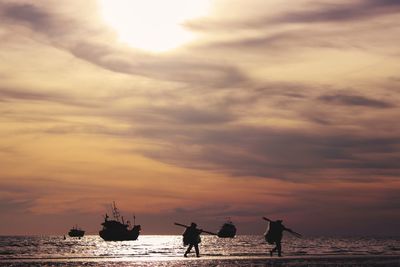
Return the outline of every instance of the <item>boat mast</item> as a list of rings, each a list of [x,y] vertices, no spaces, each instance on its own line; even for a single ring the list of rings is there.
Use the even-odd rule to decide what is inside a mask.
[[[115,201],[113,201],[113,204],[112,209],[114,218],[118,221],[120,221],[120,215],[118,210],[115,204]]]

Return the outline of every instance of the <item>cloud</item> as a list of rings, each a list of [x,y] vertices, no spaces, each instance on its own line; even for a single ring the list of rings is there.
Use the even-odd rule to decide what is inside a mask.
[[[206,18],[190,21],[186,25],[189,29],[199,32],[208,37],[207,41],[192,45],[198,49],[222,50],[241,51],[240,55],[247,53],[249,57],[254,53],[263,53],[266,61],[274,59],[282,61],[288,59],[293,60],[293,56],[301,56],[299,48],[339,49],[344,51],[348,49],[355,49],[359,51],[385,46],[387,48],[389,42],[398,43],[398,31],[391,21],[390,16],[396,16],[400,8],[399,1],[384,1],[363,0],[359,1],[297,1],[295,5],[289,5],[285,8],[278,4],[273,4],[270,8],[265,2],[261,4],[269,8],[260,9],[256,1],[250,1],[246,7],[242,7],[241,15],[235,16],[225,16]],[[372,19],[385,16],[390,17],[382,19],[380,23],[374,23]],[[394,46],[391,50],[382,50],[383,53],[397,53]],[[321,26],[322,22],[330,25]],[[346,27],[342,26],[346,22]],[[314,51],[315,55],[319,51]]]
[[[0,212],[3,214],[14,213],[18,213],[27,212],[33,205],[33,200],[19,200],[14,197],[14,196],[11,198],[0,198]]]
[[[394,107],[394,105],[388,102],[373,99],[362,96],[356,95],[350,95],[338,93],[339,94],[333,94],[320,96],[318,99],[324,102],[333,104],[349,106],[361,106],[375,108],[390,108]]]
[[[153,123],[165,123],[183,125],[202,125],[200,124],[208,125],[226,123],[232,121],[236,118],[231,114],[222,110],[213,110],[209,108],[196,108],[192,106],[180,105],[175,106],[161,107],[152,107],[140,108],[136,110],[137,115],[133,115],[134,119],[138,121],[150,121]]]
[[[13,183],[5,182],[10,178],[2,176],[0,180],[0,186],[1,184],[0,193],[1,193],[0,200],[0,212],[4,214],[15,213],[21,213],[28,212],[35,205],[35,201],[39,198],[39,194],[29,191],[29,189],[21,185],[17,185]]]
[[[364,137],[355,135],[331,134],[323,135],[295,130],[257,127],[231,127],[225,126],[218,129],[212,129],[197,131],[185,127],[164,129],[150,128],[144,128],[133,131],[136,135],[162,141],[168,145],[152,151],[142,151],[146,156],[169,163],[185,167],[205,169],[217,171],[224,171],[233,175],[244,176],[254,176],[299,181],[303,182],[328,179],[348,179],[366,181],[377,175],[395,176],[400,174],[400,170],[397,163],[400,156],[394,148],[400,144],[400,138],[376,137]],[[370,158],[363,156],[369,154]]]
[[[18,3],[14,4],[9,3],[7,4],[3,4],[1,11],[2,16],[5,18],[13,21],[25,23],[38,30],[46,30],[52,26],[51,18],[48,13],[37,7],[31,4]]]
[[[63,17],[59,17],[54,11],[49,8],[45,8],[46,5],[44,1],[41,3],[36,2],[35,4],[29,2],[23,3],[13,3],[11,2],[0,4],[0,18],[4,26],[8,24],[11,25],[15,24],[18,25],[23,25],[30,28],[35,31],[48,34],[54,36],[64,34],[78,25],[74,20]]]
[[[181,82],[191,83],[195,84],[200,83],[207,86],[224,87],[241,83],[247,80],[246,75],[235,67],[216,63],[207,63],[198,58],[189,59],[171,56],[172,57],[157,57],[148,55],[144,55],[133,51],[119,52],[112,47],[106,44],[84,43],[78,42],[74,47],[70,48],[70,52],[77,57],[88,61],[109,70],[117,72],[135,75],[141,75],[150,78]]]
[[[362,0],[358,1],[326,1],[324,2],[300,1],[293,5],[283,9],[279,5],[273,6],[263,12],[250,10],[258,5],[254,1],[248,6],[248,10],[243,8],[242,16],[238,16],[234,19],[215,18],[207,19],[201,19],[189,21],[185,25],[189,28],[196,31],[220,31],[224,29],[235,29],[239,31],[246,29],[262,29],[266,27],[277,27],[287,23],[334,23],[353,22],[370,19],[381,16],[397,14],[400,9],[400,2],[397,0],[386,0],[382,1],[368,0]],[[270,13],[270,9],[275,11]]]
[[[400,1],[396,0],[386,0],[382,1],[368,0],[363,0],[354,3],[354,1],[346,1],[342,3],[331,3],[316,5],[316,9],[312,10],[298,11],[289,12],[285,14],[281,14],[272,19],[273,22],[298,23],[333,22],[341,22],[356,21],[362,19],[367,19],[379,16],[395,14],[400,10]]]
[[[96,101],[78,98],[64,93],[57,92],[51,91],[47,91],[22,88],[10,88],[12,87],[5,88],[0,86],[0,102],[12,101],[43,102],[43,101],[48,102],[73,106],[84,107],[97,107],[100,105]]]
[[[160,104],[150,103],[120,108],[94,109],[85,115],[112,119],[115,124],[109,125],[85,122],[63,123],[42,128],[42,133],[64,135],[80,133],[111,136],[128,142],[128,150],[134,154],[138,153],[155,160],[181,167],[221,172],[234,176],[252,176],[309,183],[318,180],[328,180],[332,179],[361,181],[366,182],[376,180],[378,176],[393,177],[400,173],[397,162],[400,157],[397,147],[400,143],[399,139],[390,134],[374,136],[363,135],[358,132],[347,132],[340,128],[342,111],[322,112],[327,109],[326,104],[342,106],[366,108],[370,110],[383,110],[395,107],[388,102],[365,97],[361,95],[340,93],[318,96],[314,91],[319,88],[305,84],[273,83],[261,85],[250,85],[245,90],[237,89],[218,91],[210,91],[206,94],[198,94],[196,90],[176,91]],[[283,127],[272,124],[268,126],[258,126],[245,123],[248,117],[260,119],[306,121],[319,124],[315,128],[299,127]],[[150,143],[157,143],[157,148],[129,148],[129,143],[135,144],[135,140],[146,140]],[[41,99],[42,95],[18,93],[13,94],[5,90],[5,95],[22,99]],[[363,122],[354,117],[350,122],[359,127],[368,128],[369,122]],[[157,99],[157,92],[152,92],[151,100]],[[126,127],[119,127],[119,122],[123,122]],[[309,113],[302,110],[312,107]],[[99,99],[99,104],[105,100]]]
[[[200,83],[218,87],[223,87],[243,82],[247,79],[244,73],[234,66],[203,60],[199,56],[187,57],[176,54],[160,56],[154,56],[119,44],[116,37],[101,21],[97,23],[103,26],[102,30],[94,23],[89,24],[61,10],[64,5],[60,4],[59,10],[52,10],[56,7],[47,8],[30,4],[9,3],[0,7],[0,11],[8,24],[24,24],[34,31],[48,37],[49,44],[64,49],[73,55],[105,69],[121,73],[144,76],[151,78],[189,83]],[[44,38],[38,36],[35,38]]]
[[[280,27],[287,23],[302,23],[306,24],[321,23],[336,23],[353,22],[371,19],[379,16],[392,15],[397,14],[400,9],[400,4],[398,0],[387,0],[383,1],[367,0],[362,0],[358,1],[327,1],[323,2],[307,1],[298,1],[295,5],[287,6],[287,8],[283,8],[279,5],[273,5],[266,9],[253,10],[259,6],[256,1],[250,2],[246,7],[240,6],[242,14],[233,18],[217,17],[203,18],[187,22],[185,26],[194,31],[207,32],[220,32],[228,30],[233,30],[240,31],[254,29],[262,30]],[[262,1],[261,6],[267,6],[269,5]]]

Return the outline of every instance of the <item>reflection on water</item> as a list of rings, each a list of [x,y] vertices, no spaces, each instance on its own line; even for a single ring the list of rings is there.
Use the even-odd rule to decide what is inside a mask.
[[[60,236],[0,237],[0,260],[11,259],[104,259],[111,258],[116,259],[133,258],[166,259],[181,258],[184,252],[181,236],[141,235],[137,241],[105,242],[100,237],[88,235],[80,240],[69,238],[65,240]],[[400,238],[308,238],[298,239],[287,236],[284,239],[283,250],[285,256],[318,255],[400,255]],[[271,246],[265,243],[263,236],[239,236],[233,239],[221,239],[214,236],[203,235],[200,249],[201,255],[208,257],[227,257],[232,256],[239,257],[266,256]]]

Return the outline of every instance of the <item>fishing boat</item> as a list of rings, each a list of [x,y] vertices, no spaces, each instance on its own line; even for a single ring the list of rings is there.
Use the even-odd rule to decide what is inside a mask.
[[[76,237],[80,238],[84,236],[85,232],[85,231],[77,227],[79,226],[75,225],[72,229],[70,229],[69,233],[68,231],[68,235],[71,237]]]
[[[231,238],[235,237],[236,233],[236,228],[232,221],[228,221],[222,225],[221,229],[217,232],[218,237],[223,238]]]
[[[131,225],[130,221],[125,222],[124,217],[120,215],[120,213],[115,204],[113,201],[112,209],[112,213],[113,217],[111,220],[107,214],[104,217],[104,221],[101,225],[104,227],[99,232],[99,234],[102,239],[106,241],[122,241],[137,240],[141,230],[141,226],[135,224],[135,216],[133,217],[134,221],[133,226]]]

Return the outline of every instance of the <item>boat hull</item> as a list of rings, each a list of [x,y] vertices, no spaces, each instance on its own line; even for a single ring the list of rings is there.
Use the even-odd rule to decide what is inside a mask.
[[[137,240],[139,235],[139,231],[135,231],[135,229],[131,229],[133,230],[121,231],[117,231],[103,230],[99,231],[99,234],[102,239],[106,241],[128,241]]]
[[[231,238],[235,237],[236,233],[236,227],[231,223],[227,223],[223,225],[223,226],[218,233],[218,237],[223,238]]]
[[[68,235],[71,237],[83,237],[85,233],[85,231],[81,230],[73,230],[69,231]]]
[[[218,237],[223,238],[234,238],[236,234],[237,233],[218,233]]]

